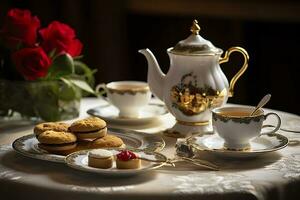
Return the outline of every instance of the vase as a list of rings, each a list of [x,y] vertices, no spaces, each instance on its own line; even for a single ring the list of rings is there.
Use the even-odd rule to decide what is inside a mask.
[[[81,94],[81,90],[60,80],[54,81],[15,81],[0,79],[0,120],[3,121],[15,120],[42,121],[58,121],[72,119],[79,116]]]

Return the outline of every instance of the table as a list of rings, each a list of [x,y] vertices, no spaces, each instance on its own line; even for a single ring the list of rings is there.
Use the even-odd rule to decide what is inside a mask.
[[[176,168],[166,166],[155,171],[140,176],[125,178],[111,178],[77,171],[61,164],[27,158],[16,153],[11,147],[11,142],[16,138],[31,133],[32,126],[23,126],[14,129],[10,128],[0,129],[0,191],[1,199],[63,199],[81,200],[98,199],[173,199],[271,199],[300,199],[300,134],[282,131],[277,132],[288,137],[292,142],[284,149],[254,159],[242,160],[231,160],[213,157],[215,163],[222,167],[222,171],[210,171],[192,166],[184,163],[178,164]],[[171,115],[167,115],[157,121],[155,125],[134,127],[138,130],[154,134],[171,126],[175,121]],[[300,116],[273,110],[265,109],[266,112],[275,112],[280,115],[283,123],[282,127],[295,130],[300,130]],[[87,117],[86,110],[103,103],[102,99],[90,98],[84,98],[82,102],[80,118]],[[174,145],[177,139],[164,137],[167,144],[162,153],[170,157],[174,154]]]

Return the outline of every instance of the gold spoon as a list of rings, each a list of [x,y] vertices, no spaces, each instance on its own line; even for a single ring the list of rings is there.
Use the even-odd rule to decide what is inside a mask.
[[[208,161],[196,158],[180,157],[178,159],[174,159],[173,162],[184,161],[188,163],[194,164],[194,165],[202,167],[208,169],[216,171],[219,171],[220,169],[220,167]]]
[[[249,115],[252,116],[261,108],[265,105],[267,104],[271,97],[271,94],[268,94],[264,96],[260,101],[253,111],[253,112]]]
[[[194,158],[190,158],[178,156],[177,158],[164,160],[156,160],[143,157],[140,157],[141,160],[143,160],[151,162],[165,163],[170,165],[174,167],[176,162],[184,161],[193,164],[197,166],[201,166],[201,167],[217,171],[221,169],[220,168],[214,164],[204,160]]]

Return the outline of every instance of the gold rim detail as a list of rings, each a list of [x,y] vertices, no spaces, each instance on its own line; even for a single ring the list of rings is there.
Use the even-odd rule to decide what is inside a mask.
[[[107,90],[111,93],[115,93],[123,95],[124,94],[128,94],[135,95],[137,93],[147,93],[149,90],[149,86],[144,86],[146,87],[134,88],[126,90],[122,90],[113,88],[107,88]]]
[[[209,121],[197,122],[188,122],[184,121],[176,120],[178,123],[183,125],[190,126],[204,126],[209,124]]]

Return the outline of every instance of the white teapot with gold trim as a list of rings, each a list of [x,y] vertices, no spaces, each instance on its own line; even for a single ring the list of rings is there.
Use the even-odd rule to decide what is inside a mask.
[[[221,58],[222,49],[216,47],[209,41],[199,35],[200,28],[196,19],[194,21],[191,30],[192,34],[186,39],[181,41],[167,50],[170,60],[170,67],[167,74],[163,74],[155,57],[149,49],[142,49],[138,52],[144,54],[148,62],[148,83],[152,92],[165,103],[169,111],[173,114],[177,121],[173,128],[166,131],[168,135],[176,137],[185,137],[193,133],[204,131],[209,129],[208,123],[211,118],[211,109],[224,105],[229,97],[233,96],[233,92],[235,84],[238,79],[247,69],[249,57],[247,51],[240,47],[230,47]],[[244,62],[241,68],[235,76],[231,79],[230,84],[221,69],[219,64],[229,61],[229,57],[232,52],[240,52],[244,58]]]

